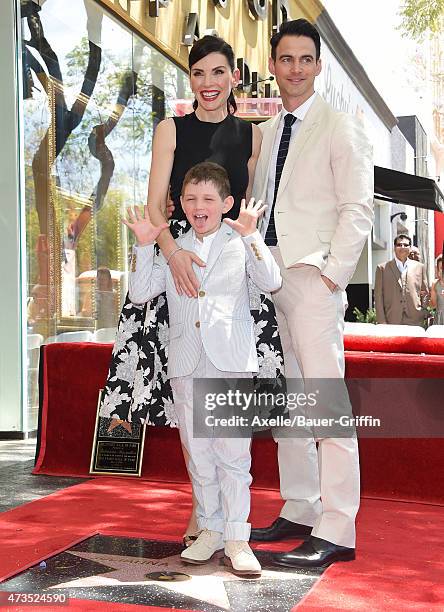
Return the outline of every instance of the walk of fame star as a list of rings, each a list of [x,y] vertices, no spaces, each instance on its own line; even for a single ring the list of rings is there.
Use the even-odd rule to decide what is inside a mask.
[[[55,588],[65,588],[100,586],[115,584],[128,585],[153,584],[153,581],[146,578],[147,573],[163,570],[171,572],[185,573],[191,576],[190,581],[170,582],[162,583],[161,587],[176,593],[180,593],[217,606],[225,610],[231,609],[224,582],[245,579],[234,575],[220,563],[219,559],[215,559],[204,565],[197,566],[185,565],[181,560],[179,554],[158,559],[140,558],[126,556],[72,551],[67,551],[71,554],[115,568],[113,571],[70,581],[59,584]],[[306,578],[306,576],[296,572],[286,572],[264,569],[262,573],[261,579],[282,580],[296,580]]]
[[[232,574],[220,559],[215,559],[204,565],[185,565],[180,558],[181,544],[171,542],[112,537],[97,535],[48,560],[48,568],[43,572],[35,567],[2,584],[0,590],[36,590],[46,592],[63,589],[72,598],[131,603],[204,612],[287,612],[307,593],[317,580],[320,574],[282,568],[273,568],[269,563],[271,553],[256,550],[257,556],[263,567],[262,577],[254,579],[245,579]],[[183,580],[152,580],[147,574],[155,578],[164,575],[174,577],[175,573],[182,574]]]
[[[163,571],[185,573],[191,576],[191,580],[176,582],[162,582],[162,587],[174,593],[180,593],[212,604],[224,610],[231,610],[230,602],[223,582],[237,580],[247,580],[231,573],[222,563],[220,559],[214,559],[204,565],[187,565],[182,562],[179,555],[173,555],[159,559],[152,559],[141,557],[129,557],[122,555],[68,551],[70,554],[115,568],[113,571],[57,584],[57,588],[67,588],[93,586],[102,586],[114,584],[127,585],[153,584],[152,580],[147,579],[146,573]],[[263,569],[261,579],[276,580],[301,580],[307,577],[295,571],[283,571]]]

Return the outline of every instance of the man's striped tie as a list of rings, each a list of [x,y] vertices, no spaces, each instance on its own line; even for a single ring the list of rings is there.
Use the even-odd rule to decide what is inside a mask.
[[[277,244],[277,240],[274,217],[274,210],[281,177],[288,152],[291,136],[292,126],[296,120],[296,118],[293,114],[289,113],[284,117],[284,126],[280,142],[276,164],[276,168],[274,194],[271,212],[265,238],[265,243],[269,246],[274,246]]]

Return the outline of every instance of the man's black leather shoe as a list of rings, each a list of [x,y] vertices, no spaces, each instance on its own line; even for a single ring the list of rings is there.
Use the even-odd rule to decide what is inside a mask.
[[[250,539],[251,541],[265,542],[290,539],[298,538],[299,539],[306,539],[311,535],[312,527],[296,523],[289,521],[279,516],[269,527],[252,529]]]
[[[311,536],[308,540],[298,547],[291,551],[284,553],[279,553],[272,555],[272,563],[278,565],[288,567],[305,569],[316,568],[325,568],[337,561],[350,561],[355,559],[355,549],[337,545],[323,539]]]

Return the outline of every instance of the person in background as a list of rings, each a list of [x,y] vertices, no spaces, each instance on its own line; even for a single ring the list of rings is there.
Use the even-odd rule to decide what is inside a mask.
[[[42,292],[43,290],[41,286],[35,285],[31,290],[27,305],[27,320],[28,326],[33,326],[40,320],[45,316],[46,311],[44,307],[44,303],[41,299]]]
[[[427,310],[424,306],[429,292],[425,266],[421,263],[408,258],[411,247],[411,238],[403,233],[394,238],[394,258],[388,262],[378,265],[376,270],[374,294],[377,322],[382,324],[413,325],[423,326],[427,315]]]
[[[418,262],[422,261],[421,260],[420,252],[418,247],[412,245],[410,251],[408,258],[410,259]]]
[[[437,277],[432,286],[430,297],[430,306],[436,310],[434,320],[434,324],[439,325],[444,325],[444,288],[443,265],[443,256],[441,253],[436,259],[436,267]]]
[[[108,267],[100,266],[97,270],[95,296],[95,310],[94,317],[96,320],[96,328],[99,329],[116,327],[117,322],[116,301],[116,294],[113,288],[112,276]]]

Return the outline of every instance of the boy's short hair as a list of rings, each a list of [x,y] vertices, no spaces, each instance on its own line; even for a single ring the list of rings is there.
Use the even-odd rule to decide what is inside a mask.
[[[202,162],[189,169],[184,178],[183,182],[181,195],[184,195],[185,189],[188,184],[198,184],[204,182],[210,182],[213,184],[222,200],[224,200],[231,195],[230,183],[226,170],[221,166],[213,162]]]

